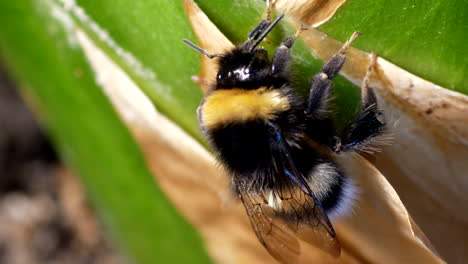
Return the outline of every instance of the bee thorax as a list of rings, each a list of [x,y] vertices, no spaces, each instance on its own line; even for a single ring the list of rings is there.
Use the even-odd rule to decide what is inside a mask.
[[[236,88],[216,90],[207,96],[201,110],[200,120],[206,128],[210,129],[226,125],[232,123],[249,121],[257,119],[267,120],[271,120],[275,118],[277,114],[288,110],[290,105],[287,97],[281,94],[280,90],[272,89],[268,89],[264,86],[257,89],[249,90]]]

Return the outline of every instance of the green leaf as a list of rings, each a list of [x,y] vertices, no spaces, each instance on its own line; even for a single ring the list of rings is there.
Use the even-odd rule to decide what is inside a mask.
[[[195,114],[198,104],[202,97],[202,93],[197,85],[191,81],[190,76],[197,73],[199,69],[198,57],[182,43],[182,38],[194,38],[183,8],[182,1],[148,1],[130,2],[123,0],[103,0],[101,1],[77,1],[78,5],[70,10],[80,24],[90,35],[133,79],[139,86],[151,99],[160,111],[178,124],[193,136],[200,140],[201,138]],[[120,47],[138,60],[142,67],[135,67],[135,63],[122,53]],[[96,25],[104,30],[96,30]]]
[[[349,0],[340,8],[332,19],[318,28],[334,38],[343,41],[347,39],[351,31],[358,30],[364,34],[361,38],[356,40],[352,45],[358,48],[369,52],[374,51],[380,56],[422,78],[449,89],[468,94],[468,50],[466,46],[466,42],[468,27],[468,4],[462,0],[445,1],[441,0],[432,1],[416,0],[394,0],[390,1],[382,0],[373,1],[359,0]]]
[[[124,246],[134,262],[143,264],[162,263],[209,263],[210,260],[197,233],[175,210],[155,183],[153,177],[148,170],[139,148],[96,83],[95,78],[74,35],[75,26],[69,16],[55,1],[43,0],[18,1],[4,1],[0,2],[0,54],[18,80],[24,92],[34,103],[65,161],[75,169],[78,173],[102,217]],[[162,82],[169,77],[161,74],[153,79]],[[180,18],[183,12],[169,9],[165,12],[178,12]],[[191,118],[187,113],[183,118],[187,120]],[[105,12],[105,7],[96,13]],[[196,107],[192,99],[191,108]]]

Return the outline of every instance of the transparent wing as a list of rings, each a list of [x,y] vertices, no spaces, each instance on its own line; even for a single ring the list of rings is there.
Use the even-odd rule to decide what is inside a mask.
[[[336,238],[336,234],[331,224],[320,203],[302,175],[296,167],[293,161],[287,145],[282,136],[279,128],[271,124],[275,134],[275,140],[278,145],[283,158],[284,174],[292,181],[286,181],[286,188],[279,190],[275,190],[275,194],[282,200],[282,215],[287,218],[290,227],[302,240],[322,249],[334,256],[340,256],[340,247]]]
[[[312,199],[295,185],[291,183],[290,190],[275,192],[282,201],[283,212],[279,214],[272,209],[269,205],[263,194],[252,194],[242,184],[238,184],[238,190],[242,201],[250,220],[252,226],[259,240],[262,244],[275,259],[281,263],[288,264],[297,263],[300,253],[300,246],[298,238],[314,246],[323,250],[336,257],[340,255],[340,247],[335,235],[332,227],[326,224],[328,220],[321,209],[313,203]]]
[[[251,195],[247,188],[242,184],[238,184],[238,190],[242,201],[250,220],[252,226],[259,240],[272,256],[281,263],[297,263],[300,252],[300,244],[287,223],[280,219],[273,217],[272,209],[268,207],[267,202],[262,194]]]
[[[335,231],[328,218],[320,206],[311,195],[306,193],[296,184],[291,182],[288,187],[281,190],[275,190],[276,195],[282,200],[281,205],[282,211],[275,214],[285,219],[288,226],[300,239],[310,244],[327,252],[331,255],[336,257],[340,255],[340,246],[337,240]]]

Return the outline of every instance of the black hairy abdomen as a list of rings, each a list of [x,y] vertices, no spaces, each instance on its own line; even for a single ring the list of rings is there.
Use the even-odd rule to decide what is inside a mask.
[[[290,186],[291,180],[283,173],[287,162],[284,156],[280,152],[276,143],[267,126],[263,120],[257,120],[246,123],[232,124],[216,130],[211,131],[211,139],[223,164],[229,170],[232,177],[240,177],[242,181],[248,183],[253,191],[257,192],[268,189],[283,189],[286,180]],[[295,165],[304,177],[310,177],[310,172],[318,165],[324,163],[331,165],[337,173],[337,181],[330,183],[328,195],[322,196],[319,200],[325,212],[333,210],[339,203],[343,193],[343,184],[345,175],[339,166],[331,159],[322,155],[302,141],[299,141],[297,146],[288,146]],[[312,181],[322,179],[317,179],[311,178]]]
[[[260,169],[265,169],[271,165],[273,153],[268,129],[263,120],[253,120],[253,121],[238,123],[233,123],[211,131],[210,138],[216,149],[220,158],[230,171],[239,175],[250,174]]]

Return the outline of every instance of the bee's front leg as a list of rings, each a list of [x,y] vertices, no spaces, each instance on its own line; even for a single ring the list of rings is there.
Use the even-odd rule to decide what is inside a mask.
[[[281,42],[280,46],[276,49],[272,60],[271,67],[271,73],[273,77],[278,77],[287,76],[287,70],[289,66],[290,62],[290,50],[298,36],[304,31],[308,29],[304,26],[301,26],[299,30],[295,34],[294,36],[288,38]]]

